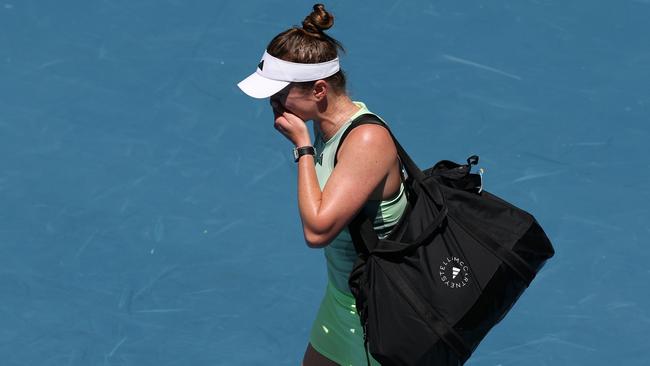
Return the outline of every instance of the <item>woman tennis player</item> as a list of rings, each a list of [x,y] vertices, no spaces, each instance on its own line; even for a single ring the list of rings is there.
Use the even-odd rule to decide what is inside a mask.
[[[370,112],[363,103],[351,100],[346,91],[346,78],[339,65],[338,50],[344,50],[338,41],[323,32],[332,27],[334,18],[321,4],[315,4],[312,13],[305,18],[301,28],[295,27],[281,33],[271,40],[255,72],[237,85],[247,94],[255,98],[269,98],[275,120],[274,127],[295,146],[294,155],[298,171],[298,205],[306,242],[309,247],[324,249],[328,273],[328,284],[316,318],[313,324],[303,362],[303,366],[340,365],[366,365],[367,361],[361,324],[355,308],[355,300],[348,285],[348,278],[357,257],[347,226],[356,215],[362,212],[372,218],[376,233],[381,237],[387,236],[400,219],[407,202],[402,183],[400,164],[395,146],[388,131],[379,125],[362,125],[351,131],[336,154],[341,136],[354,118]],[[313,120],[314,141],[312,141],[305,121]]]

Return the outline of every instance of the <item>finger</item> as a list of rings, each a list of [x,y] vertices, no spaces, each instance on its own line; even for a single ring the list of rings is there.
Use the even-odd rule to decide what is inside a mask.
[[[298,121],[302,122],[302,119],[296,115],[292,113],[285,110],[282,114],[282,118],[283,117],[290,123],[297,123]]]
[[[275,125],[274,123],[274,128],[279,132],[283,134],[285,133],[284,128],[280,125],[276,123]]]
[[[284,125],[284,121],[283,121],[280,119],[276,119],[274,124],[274,128],[279,131],[284,133],[285,131],[286,133],[286,129]]]

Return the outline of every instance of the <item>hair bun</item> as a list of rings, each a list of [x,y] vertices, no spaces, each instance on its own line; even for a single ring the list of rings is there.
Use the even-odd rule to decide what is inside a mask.
[[[333,24],[334,20],[334,16],[325,10],[325,6],[322,4],[315,4],[313,7],[313,11],[306,17],[302,23],[304,30],[310,33],[322,33],[323,31],[331,28]]]

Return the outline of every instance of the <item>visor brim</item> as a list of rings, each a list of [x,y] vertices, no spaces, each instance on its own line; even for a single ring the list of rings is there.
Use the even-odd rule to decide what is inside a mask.
[[[237,84],[242,91],[251,97],[259,99],[267,98],[275,94],[285,88],[291,82],[274,80],[266,78],[255,72]]]

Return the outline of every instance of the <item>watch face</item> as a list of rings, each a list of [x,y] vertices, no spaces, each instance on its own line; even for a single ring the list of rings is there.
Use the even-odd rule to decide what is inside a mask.
[[[298,151],[295,147],[293,150],[293,152],[294,160],[297,161],[299,157]]]

